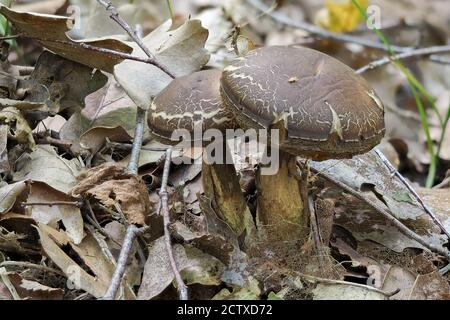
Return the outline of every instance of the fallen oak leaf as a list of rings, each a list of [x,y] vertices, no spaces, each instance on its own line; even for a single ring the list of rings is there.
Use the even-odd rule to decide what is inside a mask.
[[[14,26],[26,36],[36,40],[45,47],[54,52],[66,58],[94,68],[106,71],[112,73],[114,65],[124,60],[116,55],[111,54],[110,50],[122,53],[130,53],[133,49],[124,42],[110,38],[103,38],[81,41],[74,41],[65,34],[70,31],[74,24],[74,19],[62,16],[33,13],[19,12],[10,9],[3,5],[0,5],[0,13],[13,23]],[[104,52],[93,50],[89,46],[105,49]]]
[[[175,30],[171,30],[172,26],[172,21],[168,20],[148,35],[143,38],[143,42],[146,46],[154,55],[156,60],[167,68],[167,70],[176,77],[184,76],[201,69],[209,60],[209,54],[204,47],[208,34],[208,30],[202,27],[199,20],[189,20]],[[117,81],[139,108],[147,109],[150,105],[152,98],[164,88],[172,81],[172,77],[153,64],[143,64],[139,62],[130,60],[125,60],[114,67],[114,75]],[[137,44],[131,43],[130,46],[133,47],[133,54],[142,57],[147,57],[142,50]]]
[[[76,176],[78,176],[81,171],[82,163],[77,159],[67,160],[57,154],[56,149],[49,145],[38,145],[34,150],[34,151],[21,157],[17,162],[16,166],[17,170],[13,175],[13,181],[29,180],[34,181],[39,181],[47,184],[58,191],[68,194],[72,188],[76,183]]]
[[[106,207],[113,208],[115,204],[119,204],[124,214],[127,219],[128,223],[133,224],[145,225],[145,219],[151,207],[151,204],[145,184],[139,177],[126,171],[126,169],[114,163],[106,163],[89,170],[82,174],[78,178],[78,184],[73,188],[71,192],[73,196],[93,197],[105,205]]]

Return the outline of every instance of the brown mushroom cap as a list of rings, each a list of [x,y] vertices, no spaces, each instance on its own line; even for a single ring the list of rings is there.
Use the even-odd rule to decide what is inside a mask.
[[[228,109],[235,114],[237,122],[244,128],[270,128],[282,119],[282,124],[287,130],[287,138],[280,142],[280,149],[293,154],[318,160],[348,158],[354,155],[367,152],[380,142],[385,132],[384,119],[384,109],[380,99],[363,78],[355,74],[351,68],[324,53],[304,47],[265,47],[251,51],[244,57],[238,58],[223,70],[221,82],[221,94]]]
[[[231,113],[225,109],[221,99],[219,88],[221,72],[218,70],[204,70],[185,76],[174,79],[169,85],[156,96],[151,105],[147,118],[150,132],[165,143],[171,143],[178,142],[171,139],[173,131],[177,129],[185,129],[193,133],[196,126],[201,126],[202,131],[213,128],[223,131],[228,128],[235,128],[235,123]]]

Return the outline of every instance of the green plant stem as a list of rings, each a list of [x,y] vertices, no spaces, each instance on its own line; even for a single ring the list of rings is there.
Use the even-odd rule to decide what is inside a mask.
[[[446,127],[448,123],[448,119],[450,116],[450,106],[445,119],[443,119],[436,105],[433,97],[405,66],[397,59],[395,59],[395,53],[386,37],[380,30],[373,26],[372,30],[376,33],[382,43],[384,44],[392,59],[392,63],[407,77],[408,83],[411,89],[420,115],[422,126],[426,136],[426,141],[431,159],[426,182],[426,187],[430,188],[432,187],[436,177],[438,162],[438,157],[444,137]],[[433,141],[432,141],[429,128],[426,111],[419,96],[418,92],[423,95],[430,104],[432,109],[438,117],[441,131],[441,135],[438,144],[438,148],[436,154],[434,151]],[[368,17],[365,11],[356,0],[352,0],[352,2],[366,21],[368,21]]]
[[[167,6],[169,11],[170,17],[173,21],[173,13],[170,0],[166,0]]]

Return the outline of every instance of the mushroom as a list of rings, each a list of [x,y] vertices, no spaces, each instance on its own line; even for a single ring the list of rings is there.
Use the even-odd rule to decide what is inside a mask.
[[[224,134],[225,130],[236,126],[233,115],[224,108],[219,91],[221,71],[217,70],[205,70],[174,79],[169,85],[156,96],[151,105],[147,119],[150,132],[161,142],[172,145],[180,142],[177,136],[172,134],[177,130],[184,129],[190,133],[190,137],[184,136],[184,139],[189,138],[188,144],[201,140],[206,148],[211,143],[203,141],[203,135],[209,129],[217,129],[221,135],[215,135],[214,147],[218,146],[223,157],[221,163],[213,163],[206,161],[208,154],[204,152],[202,164],[202,178],[205,194],[216,214],[231,227],[237,236],[241,236],[244,230],[249,228],[252,218],[240,188],[239,181]]]
[[[296,157],[317,160],[348,158],[368,151],[379,143],[385,133],[383,104],[369,84],[349,67],[326,54],[305,47],[287,47],[275,46],[260,48],[249,52],[246,56],[237,58],[223,70],[221,81],[221,94],[227,109],[234,114],[236,120],[243,129],[280,129],[280,139],[276,142],[279,149],[279,171],[273,175],[262,175],[260,169],[257,178],[258,202],[258,223],[282,240],[291,240],[295,237],[305,237],[309,235],[308,217],[304,215],[301,192],[307,183],[301,183],[297,172]]]

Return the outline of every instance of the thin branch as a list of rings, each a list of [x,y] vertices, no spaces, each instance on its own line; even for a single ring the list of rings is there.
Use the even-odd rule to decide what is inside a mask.
[[[117,292],[122,281],[128,261],[134,240],[137,236],[143,234],[149,230],[149,227],[143,227],[139,228],[135,225],[131,225],[127,227],[126,233],[114,273],[111,279],[110,284],[103,298],[105,300],[114,300]]]
[[[165,244],[169,258],[170,262],[177,284],[180,300],[188,300],[188,293],[187,288],[183,280],[177,267],[172,248],[171,241],[170,231],[169,230],[170,220],[168,204],[168,199],[167,186],[170,169],[171,162],[172,148],[168,148],[165,155],[165,162],[163,172],[161,187],[159,193],[161,204],[160,208],[162,212],[164,224],[164,236]]]
[[[153,62],[153,64],[159,68],[171,77],[174,78],[176,77],[167,69],[167,67],[160,63],[145,45],[141,39],[138,35],[128,24],[119,14],[113,5],[110,1],[100,0],[96,1],[103,6],[109,13],[111,19],[121,26],[143,51]]]
[[[420,236],[411,230],[389,212],[379,205],[342,182],[337,180],[333,177],[325,172],[321,172],[311,167],[311,171],[312,171],[325,179],[339,187],[353,196],[359,199],[367,204],[383,216],[387,220],[391,223],[402,233],[406,236],[416,241],[424,247],[445,257],[450,260],[450,253],[444,249],[438,247],[433,244],[428,242]]]
[[[125,143],[113,142],[106,138],[106,147],[110,148],[114,148],[119,150],[123,150],[127,151],[132,150],[132,147],[133,145],[129,143]],[[143,146],[142,145],[141,150],[150,151],[154,151],[159,152],[163,151],[164,152],[166,151],[168,147],[149,147]],[[171,147],[175,150],[177,148],[173,147]]]
[[[264,12],[275,20],[285,25],[303,30],[315,35],[321,38],[326,39],[331,39],[344,42],[349,42],[359,44],[366,47],[378,49],[386,51],[389,49],[383,44],[378,42],[374,42],[363,38],[345,34],[331,32],[306,22],[302,21],[292,20],[287,16],[279,12],[270,10],[271,8],[259,0],[247,0],[247,2],[255,8],[262,12]],[[396,52],[404,52],[408,51],[412,49],[411,47],[406,47],[392,46],[391,48]]]
[[[444,46],[435,46],[423,48],[418,49],[398,54],[393,56],[381,58],[381,59],[374,61],[366,65],[355,71],[355,73],[360,74],[367,71],[387,64],[392,61],[404,59],[412,57],[424,56],[438,53],[449,52],[450,50],[450,45],[446,45]]]
[[[84,204],[82,202],[76,201],[54,201],[50,202],[30,202],[22,203],[23,208],[24,207],[31,206],[51,206],[49,207],[62,205],[65,206],[71,206],[80,207]]]
[[[89,50],[95,51],[126,60],[131,60],[151,64],[156,66],[154,59],[143,57],[136,56],[128,53],[123,52],[101,47],[96,46],[92,45],[82,42],[73,42],[62,40],[42,38],[33,37],[25,34],[24,33],[21,37],[30,39],[35,40],[39,42],[45,42],[56,43],[65,45],[73,47],[80,47],[84,49]]]
[[[138,172],[140,153],[142,146],[143,137],[145,125],[146,115],[146,110],[138,107],[136,115],[136,123],[132,148],[128,165],[128,171],[132,173],[137,174]]]
[[[422,206],[424,210],[432,219],[441,230],[448,238],[450,241],[450,233],[446,229],[442,222],[439,219],[433,212],[423,201],[417,192],[412,187],[408,182],[398,171],[378,148],[375,148],[375,151],[380,158],[387,167],[391,174],[397,176],[398,178],[406,187],[414,197],[418,203]]]
[[[40,270],[42,271],[54,273],[61,276],[66,277],[68,277],[61,271],[53,268],[28,262],[20,261],[5,261],[0,263],[0,268],[3,267],[17,267],[30,268]]]
[[[367,47],[386,51],[390,50],[382,43],[372,41],[351,35],[331,32],[306,22],[302,21],[292,20],[287,16],[279,12],[271,11],[271,8],[259,0],[247,0],[248,3],[260,11],[265,13],[281,24],[306,31],[319,37],[325,39],[332,39],[337,41],[355,43]],[[414,49],[413,47],[409,47],[391,46],[390,49],[397,53],[405,53]],[[448,59],[444,57],[434,55],[430,55],[430,60],[441,63],[450,63]]]

